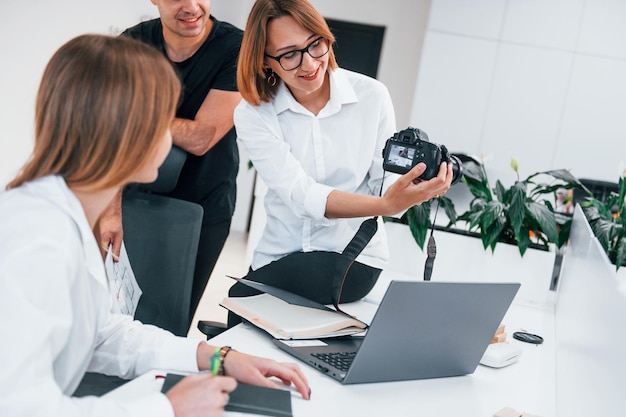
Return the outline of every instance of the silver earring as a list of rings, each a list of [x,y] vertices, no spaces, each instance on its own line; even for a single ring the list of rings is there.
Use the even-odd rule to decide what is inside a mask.
[[[272,70],[269,75],[267,77],[267,79],[266,79],[270,87],[274,87],[275,86],[277,82],[277,78],[275,73]]]

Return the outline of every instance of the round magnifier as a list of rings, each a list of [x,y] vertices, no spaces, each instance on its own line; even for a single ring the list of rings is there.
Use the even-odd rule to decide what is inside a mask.
[[[514,332],[512,337],[523,342],[534,344],[542,344],[544,339],[541,336],[534,334],[526,332]]]

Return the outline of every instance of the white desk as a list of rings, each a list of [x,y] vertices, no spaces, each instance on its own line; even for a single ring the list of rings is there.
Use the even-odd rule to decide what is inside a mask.
[[[509,341],[521,347],[523,352],[518,362],[506,368],[492,369],[481,366],[471,375],[461,377],[415,381],[344,386],[303,364],[302,368],[309,379],[312,389],[312,401],[306,402],[297,393],[292,396],[295,417],[317,416],[339,417],[366,416],[489,417],[505,406],[544,417],[576,417],[625,415],[626,403],[622,391],[626,362],[623,358],[626,342],[623,321],[626,314],[625,279],[616,275],[614,266],[609,263],[581,210],[577,207],[572,226],[570,241],[563,263],[559,285],[556,293],[547,291],[546,286],[535,280],[524,280],[525,291],[517,296],[504,319]],[[241,325],[213,339],[215,345],[231,345],[242,351],[283,361],[295,360],[272,344],[267,336],[254,328]],[[447,276],[469,279],[476,276],[490,280],[504,276],[493,274],[497,266],[491,261],[481,263],[483,270],[476,272],[467,257],[474,253],[468,243],[455,251],[443,250],[438,266],[439,279],[444,280]],[[131,382],[110,394],[121,398],[160,388],[152,374]],[[511,334],[520,328],[544,336],[545,342],[538,347],[513,340]],[[376,286],[366,299],[380,299],[388,282],[390,273],[383,273]],[[358,305],[343,305],[344,310],[366,308],[367,301]],[[463,255],[464,259],[444,259],[449,253]],[[413,279],[397,271],[395,277]],[[399,259],[414,259],[410,252]],[[536,274],[530,273],[528,278],[535,278]],[[509,271],[516,267],[510,264]],[[532,259],[525,257],[532,265]]]
[[[312,389],[312,399],[305,402],[295,390],[292,395],[293,414],[297,417],[314,416],[336,417],[359,416],[438,416],[489,417],[505,406],[544,417],[555,417],[554,372],[554,309],[550,303],[543,309],[520,304],[514,302],[504,319],[509,342],[521,346],[523,353],[518,362],[505,368],[493,369],[480,365],[472,375],[459,377],[412,381],[353,385],[342,385],[305,364],[301,364]],[[229,345],[241,351],[282,361],[296,360],[276,347],[265,333],[249,325],[242,324],[212,339],[211,343],[217,345]],[[160,384],[151,374],[131,382],[109,394],[121,398],[160,388]],[[545,342],[538,346],[523,343],[512,339],[512,333],[520,328],[543,335]],[[358,311],[365,312],[376,308],[373,304],[366,302],[345,305],[345,310],[351,313]],[[381,277],[380,285],[384,286],[388,281]],[[371,295],[380,294],[380,287]]]

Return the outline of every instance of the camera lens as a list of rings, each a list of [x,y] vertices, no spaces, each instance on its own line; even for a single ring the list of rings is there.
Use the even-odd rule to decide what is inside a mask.
[[[448,163],[452,163],[452,167],[453,179],[451,184],[456,184],[460,179],[462,175],[463,171],[462,163],[458,157],[454,155],[450,155]]]

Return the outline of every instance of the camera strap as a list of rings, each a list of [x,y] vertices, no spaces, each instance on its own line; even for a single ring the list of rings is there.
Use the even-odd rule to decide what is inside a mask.
[[[424,281],[430,281],[434,264],[434,262],[436,255],[436,244],[433,236],[431,232],[428,242],[427,247],[427,257],[425,262],[424,273]]]
[[[434,264],[435,259],[437,250],[436,249],[436,243],[433,234],[435,222],[437,214],[439,208],[439,204],[440,200],[437,197],[437,204],[433,221],[431,227],[430,236],[427,245],[427,257],[425,262],[424,273],[424,281],[430,281]]]
[[[377,231],[378,226],[377,221],[377,216],[363,221],[357,232],[342,252],[340,259],[337,263],[337,269],[333,279],[332,290],[332,296],[333,304],[337,311],[343,312],[338,306],[340,302],[342,290],[349,271],[356,258],[368,244]]]

